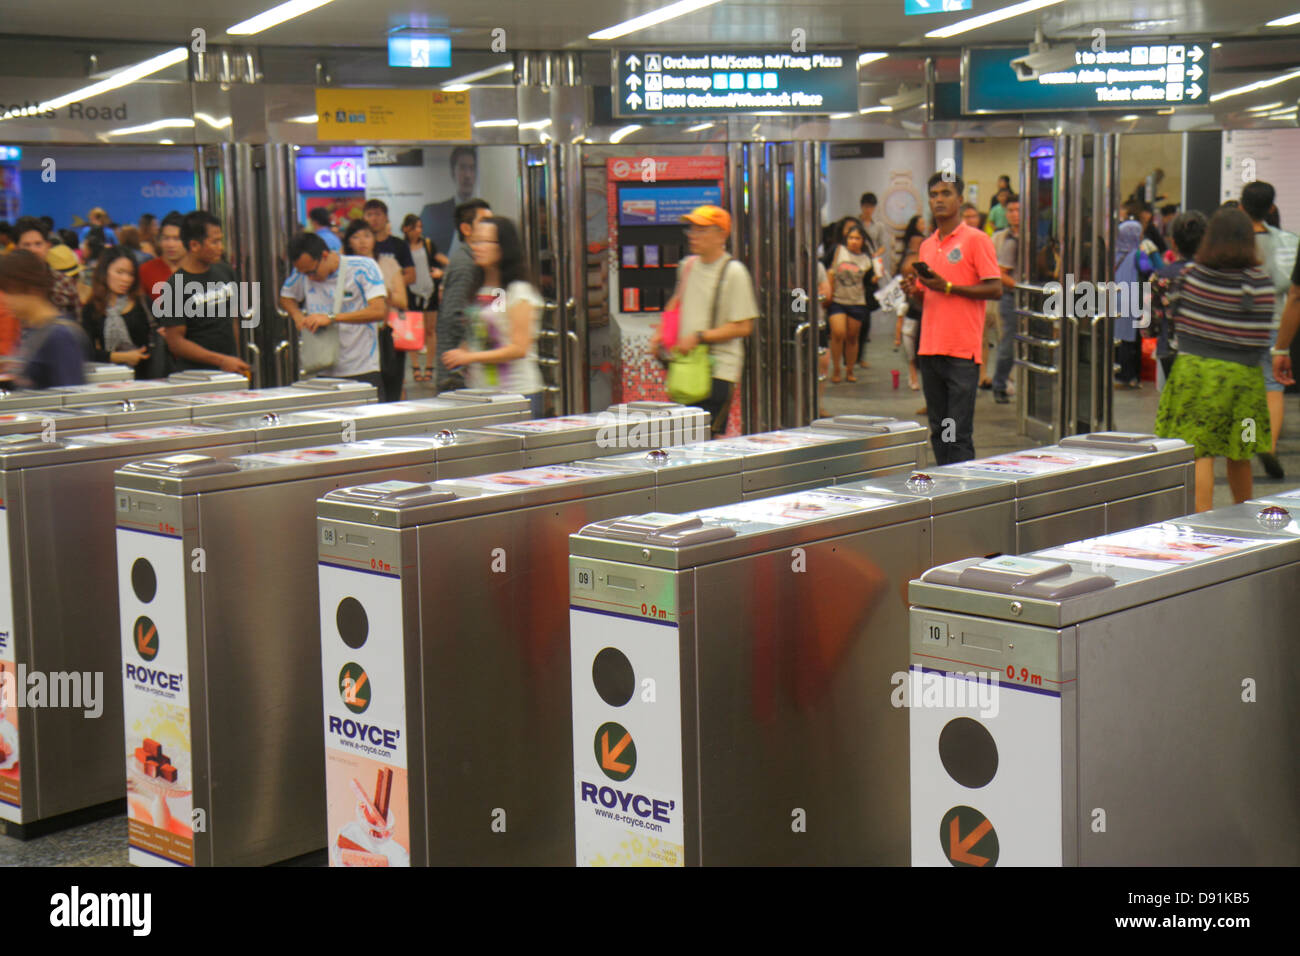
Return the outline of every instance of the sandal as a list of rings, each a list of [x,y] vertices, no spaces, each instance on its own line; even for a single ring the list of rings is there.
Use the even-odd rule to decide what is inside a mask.
[[[845,381],[849,383],[855,383],[859,380],[851,373],[845,376]]]
[[[841,378],[840,373],[836,372],[830,378],[830,382],[833,384],[838,384],[841,382]]]

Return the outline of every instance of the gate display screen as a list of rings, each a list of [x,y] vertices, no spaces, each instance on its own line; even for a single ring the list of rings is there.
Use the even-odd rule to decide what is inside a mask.
[[[1019,80],[1010,63],[1030,52],[1025,48],[970,48],[963,52],[963,113],[1014,113],[1120,109],[1126,111],[1206,104],[1209,99],[1209,42],[1187,43],[1168,42],[1156,44],[1109,46],[1103,51],[1093,51],[1089,43],[1075,48],[1075,66],[1041,75],[1032,80]]]
[[[689,51],[620,51],[615,54],[613,105],[617,117],[683,116],[765,112],[769,113],[820,114],[858,110],[857,53],[848,49],[800,52],[730,51]]]

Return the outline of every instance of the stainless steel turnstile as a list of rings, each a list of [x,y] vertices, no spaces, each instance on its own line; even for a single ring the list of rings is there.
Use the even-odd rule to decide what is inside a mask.
[[[527,416],[529,407],[522,397],[487,397],[474,403],[442,398],[391,405],[368,404],[340,409],[320,408],[319,401],[330,393],[316,389],[300,391],[311,410],[237,423],[214,425],[183,421],[124,430],[69,435],[45,442],[43,435],[0,435],[0,633],[16,667],[45,674],[98,673],[105,683],[102,715],[92,720],[75,708],[28,708],[15,711],[13,765],[7,768],[18,796],[9,801],[0,796],[0,820],[23,826],[122,798],[125,793],[121,759],[121,660],[118,642],[110,638],[118,607],[113,479],[116,468],[142,457],[202,452],[210,458],[229,457],[262,448],[329,442],[350,430],[362,435],[417,429],[433,432],[504,415]],[[228,406],[203,403],[181,408],[207,415]],[[282,396],[282,408],[291,407],[292,396]]]
[[[1081,516],[1119,528],[1154,497],[1157,506],[1181,514],[1189,501],[1190,448],[1113,435],[1089,437],[1086,453],[1069,446],[1035,449],[981,462],[840,484],[808,494],[753,500],[740,507],[599,522],[572,538],[571,575],[574,733],[579,862],[803,863],[907,863],[906,715],[888,699],[907,664],[905,582],[941,560],[1015,553],[1025,539],[1053,538]],[[585,671],[603,650],[611,612],[632,628],[614,649],[634,663],[636,634],[652,635],[677,649],[645,660],[662,672],[670,660],[680,662],[685,697],[669,725],[664,708],[626,705],[657,742],[666,726],[681,738],[672,752],[686,762],[670,781],[685,780],[686,818],[674,818],[674,828],[608,811],[610,774],[598,775],[601,749],[588,738],[608,718],[637,740],[636,733],[602,697]],[[664,832],[655,853],[627,852],[629,839]],[[826,743],[838,724],[849,714],[853,731],[843,743]],[[834,779],[820,763],[830,753],[839,767],[863,760]],[[770,825],[779,813],[801,827],[777,833]],[[868,806],[871,815],[846,821],[843,806]],[[803,695],[815,676],[825,695]],[[663,799],[678,801],[674,782]],[[660,597],[637,602],[628,593]]]
[[[320,408],[376,401],[378,391],[372,386],[352,380],[317,378],[283,387],[258,390],[233,389],[222,391],[174,394],[168,397],[132,398],[62,407],[61,396],[51,396],[55,404],[48,407],[19,409],[0,414],[0,435],[38,434],[46,441],[81,433],[196,420],[223,420],[229,416],[250,414],[256,411],[273,412],[289,408]]]
[[[699,428],[699,409],[669,402],[639,401],[610,407],[607,411],[528,421],[520,421],[487,429],[490,433],[517,437],[523,444],[523,466],[555,464],[588,457],[598,457],[630,447],[650,449],[683,444],[709,438],[709,427]]]
[[[315,523],[316,498],[337,488],[374,480],[426,481],[520,467],[537,446],[528,437],[546,435],[545,453],[571,457],[626,448],[627,422],[661,418],[686,441],[708,432],[708,416],[700,410],[663,406],[640,415],[624,407],[546,427],[548,421],[530,422],[524,436],[490,428],[256,454],[223,461],[192,454],[133,464],[118,472],[118,545],[126,739],[112,755],[121,781],[125,753],[129,794],[130,859],[137,864],[255,865],[289,858],[321,848],[325,843],[324,759],[321,745],[320,640]],[[137,747],[148,756],[146,737],[167,754],[178,780],[161,782],[133,769]],[[371,722],[356,746],[379,747],[389,738]],[[330,549],[356,549],[362,543],[348,536],[323,540]],[[394,569],[377,560],[368,570],[382,576]],[[136,590],[136,578],[161,582],[156,588]],[[458,572],[465,557],[448,552],[451,569]],[[195,548],[202,548],[203,572],[193,566]],[[262,541],[268,528],[277,536],[270,547]]]
[[[929,503],[922,499],[898,500],[837,487],[760,499],[684,515],[648,514],[599,522],[570,537],[570,613],[573,771],[568,802],[575,815],[577,862],[590,865],[807,864],[906,863],[906,787],[881,787],[881,777],[906,765],[906,721],[891,705],[889,675],[905,664],[906,606],[899,600],[911,569],[928,557]]]
[[[81,385],[39,390],[0,391],[0,412],[91,404],[121,400],[131,400],[206,391],[225,391],[247,387],[248,380],[241,375],[210,370],[191,370],[174,374],[166,379],[146,380],[101,381]]]
[[[649,454],[631,453],[601,459],[610,463],[643,467],[648,464],[658,471],[655,509],[663,511],[684,511],[756,497],[862,479],[870,475],[882,475],[918,467],[926,454],[929,434],[915,422],[876,416],[847,415],[818,420],[806,427],[694,443]],[[718,494],[708,494],[701,482],[706,478],[706,463],[711,463]],[[730,475],[743,472],[738,495]]]
[[[802,486],[806,481],[914,467],[928,433],[916,423],[880,420],[791,430],[478,477],[437,481],[426,487],[363,486],[330,493],[319,503],[321,629],[330,851],[335,864],[566,864],[572,860],[573,820],[570,798],[571,724],[566,600],[567,535],[589,522],[634,510],[738,502],[750,494]],[[342,681],[359,679],[359,667],[373,686],[405,687],[405,698],[388,692],[375,699],[374,719],[397,731],[400,745],[380,755],[357,750],[355,707],[343,694]],[[351,781],[371,791],[371,781],[385,771],[390,775],[394,804],[392,828],[367,827]],[[368,619],[375,641],[357,648],[346,629]]]
[[[47,389],[42,393],[48,397],[47,406],[56,407],[56,403],[64,408],[115,400],[152,398],[194,393],[246,389],[249,381],[242,375],[211,370],[188,370],[171,374],[167,379],[111,381]]]
[[[1177,439],[1163,439],[1147,434],[1109,432],[1067,437],[1056,444],[932,469],[932,473],[986,478],[997,477],[1015,481],[1017,539],[1014,550],[1019,553],[1083,537],[1092,532],[1129,527],[1188,514],[1194,507],[1194,460],[1192,447]]]
[[[1300,766],[1296,759],[1296,728],[1300,726],[1300,655],[1294,637],[1300,614],[1300,526],[1292,513],[1259,501],[1045,549],[1019,558],[969,559],[933,569],[912,583],[910,709],[912,863],[919,865],[1294,866],[1300,863]]]
[[[109,363],[93,363],[86,363],[84,371],[86,383],[110,382],[135,380],[134,369],[125,365]]]

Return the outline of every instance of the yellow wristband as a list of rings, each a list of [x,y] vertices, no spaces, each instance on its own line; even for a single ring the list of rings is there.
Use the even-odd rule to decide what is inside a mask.
[[[951,281],[947,281],[946,284],[945,294],[951,295],[952,285]]]

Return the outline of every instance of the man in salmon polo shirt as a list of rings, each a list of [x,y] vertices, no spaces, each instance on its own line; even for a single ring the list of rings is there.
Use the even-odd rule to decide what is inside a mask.
[[[928,412],[932,448],[938,465],[974,460],[973,419],[979,380],[986,301],[999,299],[1002,293],[1001,272],[990,236],[961,222],[963,180],[953,173],[935,173],[928,181],[929,204],[935,229],[921,244],[918,258],[932,270],[932,276],[913,275],[904,279],[906,293],[922,300],[923,313],[917,355]]]

